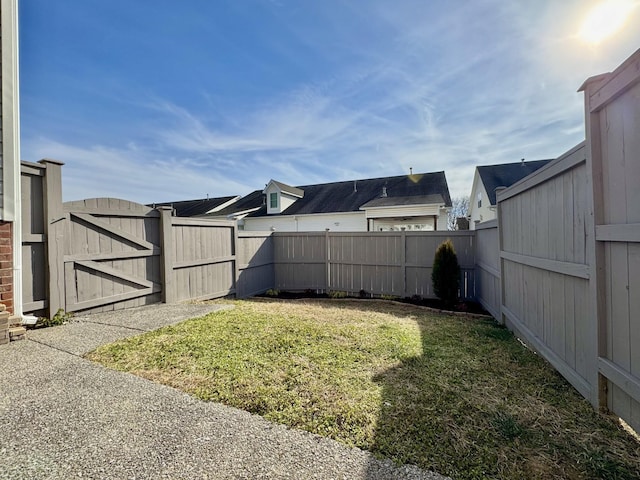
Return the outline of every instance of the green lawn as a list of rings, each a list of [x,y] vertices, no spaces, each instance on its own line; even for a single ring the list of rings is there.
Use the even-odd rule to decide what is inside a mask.
[[[270,420],[313,432],[403,463],[410,463],[458,478],[640,478],[640,445],[611,419],[598,415],[584,399],[542,359],[522,346],[509,332],[492,321],[437,314],[412,306],[379,301],[317,300],[295,301],[255,300],[234,302],[235,309],[222,311],[100,348],[88,357],[105,365],[179,388],[204,400],[220,402],[258,414]]]

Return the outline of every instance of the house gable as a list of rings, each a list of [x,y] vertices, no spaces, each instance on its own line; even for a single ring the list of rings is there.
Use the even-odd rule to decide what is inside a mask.
[[[271,180],[266,186],[263,192],[265,194],[266,202],[266,211],[267,215],[280,214],[286,210],[299,199],[304,197],[304,190],[281,183],[274,180]]]
[[[475,224],[491,220],[496,218],[496,189],[499,187],[509,187],[549,163],[552,159],[544,159],[546,160],[524,161],[511,163],[482,166],[476,167],[470,201],[470,205],[468,215],[470,219],[470,223],[471,229],[475,229]]]
[[[477,168],[476,166],[471,194],[469,200],[469,206],[468,215],[471,229],[475,229],[476,224],[496,218],[495,207],[492,206],[484,184],[481,179]]]
[[[499,187],[509,187],[525,177],[531,174],[551,161],[553,159],[544,159],[546,160],[524,161],[505,164],[482,166],[477,167],[477,171],[483,184],[491,206],[496,206],[496,197],[495,190]]]

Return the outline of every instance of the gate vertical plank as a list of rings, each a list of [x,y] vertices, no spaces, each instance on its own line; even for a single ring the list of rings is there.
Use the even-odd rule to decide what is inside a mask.
[[[174,271],[173,267],[174,263],[174,248],[173,237],[174,233],[172,227],[171,207],[159,207],[160,219],[161,261],[161,271],[163,290],[163,301],[166,303],[174,303],[176,300]]]
[[[64,241],[65,217],[62,200],[62,188],[61,167],[64,163],[49,159],[44,159],[39,162],[46,166],[46,174],[44,178],[44,186],[43,190],[44,198],[46,225],[48,269],[48,312],[50,319],[61,308],[65,308],[64,277]]]

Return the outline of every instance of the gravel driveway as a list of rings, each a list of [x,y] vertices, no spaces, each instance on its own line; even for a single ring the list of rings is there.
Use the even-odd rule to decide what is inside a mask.
[[[409,466],[395,467],[391,462],[376,461],[370,454],[306,432],[286,428],[240,410],[213,403],[200,401],[177,390],[125,373],[113,371],[84,359],[80,356],[101,344],[132,336],[189,318],[194,318],[223,307],[219,305],[166,305],[162,304],[76,318],[68,325],[27,332],[27,340],[0,346],[0,479],[58,479],[81,478],[110,479],[227,479],[271,478],[320,479],[384,479],[388,478],[441,479],[445,477]]]

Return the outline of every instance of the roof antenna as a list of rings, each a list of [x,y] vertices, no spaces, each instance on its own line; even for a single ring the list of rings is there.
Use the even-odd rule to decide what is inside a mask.
[[[525,160],[523,157],[521,160],[521,166],[523,166],[524,168],[525,164]]]
[[[354,180],[354,193],[357,193],[357,180]]]
[[[410,175],[414,174],[413,173],[413,169],[414,168],[410,167]]]
[[[207,192],[206,199],[209,200],[209,195]]]

